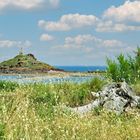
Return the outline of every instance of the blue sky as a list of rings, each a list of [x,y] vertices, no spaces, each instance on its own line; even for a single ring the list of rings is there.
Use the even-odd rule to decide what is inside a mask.
[[[140,43],[140,0],[134,0],[130,1],[126,0],[29,0],[8,0],[1,0],[0,3],[0,61],[8,59],[18,54],[20,48],[23,47],[25,53],[32,53],[40,60],[48,63],[52,65],[105,65],[107,56],[113,58],[121,53],[132,53]]]

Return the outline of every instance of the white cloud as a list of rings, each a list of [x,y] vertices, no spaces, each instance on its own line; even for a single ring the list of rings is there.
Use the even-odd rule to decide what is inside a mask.
[[[50,41],[54,40],[54,37],[48,34],[42,34],[40,38],[41,41]]]
[[[121,53],[125,53],[131,52],[133,51],[133,47],[131,47],[125,43],[121,41],[113,39],[111,40],[102,39],[97,37],[90,34],[80,35],[73,37],[66,37],[65,40],[64,44],[58,45],[51,48],[50,53],[52,53],[54,52],[60,55],[70,55],[70,54],[74,57],[79,57],[79,56],[88,57],[97,58],[95,59],[99,58],[104,60],[106,57],[107,56],[112,56],[117,55]]]
[[[59,0],[0,0],[0,10],[9,9],[7,8],[13,9],[17,8],[20,9],[24,9],[28,10],[38,8],[42,6],[47,5],[54,7],[57,7],[59,3]]]
[[[79,45],[82,44],[87,43],[93,41],[91,42],[95,41],[93,42],[98,42],[101,40],[97,38],[96,37],[89,34],[87,35],[79,35],[75,37],[66,37],[65,39],[65,43],[68,44],[72,43],[79,44]]]
[[[135,47],[134,48],[126,43],[123,42],[118,40],[113,39],[111,40],[108,39],[108,40],[100,38],[97,37],[89,34],[87,35],[80,35],[73,37],[67,37],[65,38],[65,42],[63,46],[61,45],[62,46],[58,49],[64,50],[63,49],[66,51],[67,49],[68,53],[70,51],[78,52],[80,51],[84,54],[82,55],[91,56],[95,56],[101,59],[105,59],[106,56],[113,56],[117,55],[121,53],[128,54],[126,53],[131,53],[133,52]]]
[[[98,24],[97,23],[96,30],[98,32],[116,32],[133,31],[139,31],[140,29],[140,25],[134,23],[139,23],[140,21],[140,2],[139,0],[129,1],[127,0],[125,3],[117,7],[113,6],[107,9],[102,16],[102,18]]]
[[[65,43],[68,47],[68,44],[70,47],[70,44],[75,44],[75,46],[80,45],[86,45],[88,46],[89,44],[95,46],[95,45],[99,47],[121,47],[126,45],[122,42],[117,40],[106,40],[99,38],[96,37],[92,35],[88,34],[86,35],[79,35],[75,37],[66,37],[65,39]]]
[[[112,20],[106,21],[103,20],[99,22],[96,27],[96,31],[99,32],[117,32],[132,31],[136,31],[140,30],[140,26],[127,25],[122,23],[118,23],[111,21]]]
[[[87,26],[93,26],[97,23],[98,19],[98,18],[93,15],[87,15],[73,14],[69,14],[67,15],[63,15],[60,19],[59,21],[53,22],[55,21],[50,21],[40,20],[38,23],[39,27],[40,27],[46,30],[51,31],[67,31],[75,28],[79,28]]]
[[[136,0],[132,1],[129,1],[127,0],[125,3],[117,7],[113,6],[107,9],[101,16],[101,18],[99,18],[94,15],[83,15],[76,13],[78,14],[72,14],[62,15],[58,21],[50,21],[40,20],[38,23],[39,27],[47,31],[69,31],[73,29],[75,29],[89,27],[94,30],[98,32],[116,32],[135,31],[139,31],[140,29],[140,25],[136,24],[134,24],[140,22],[140,1]]]
[[[31,47],[32,46],[31,42],[27,40],[22,42],[23,41],[19,41],[5,40],[0,40],[0,48],[9,47]]]
[[[63,15],[60,19],[60,20],[55,22],[51,21],[40,20],[38,23],[38,26],[43,29],[47,31],[69,31],[73,29],[75,29],[89,27],[92,29],[97,31],[98,32],[117,32],[132,31],[136,31],[140,30],[140,26],[136,25],[131,25],[124,23],[117,22],[110,19],[111,20],[100,19],[96,17],[93,15],[87,15],[73,14],[69,14],[67,15]]]
[[[104,18],[115,19],[117,21],[129,21],[140,22],[140,1],[138,0],[134,0],[136,1],[127,1],[122,5],[118,7],[113,6],[106,10],[103,16]]]
[[[121,47],[126,45],[120,41],[116,40],[102,40],[102,43],[101,44],[106,47],[120,47],[121,45]]]
[[[39,27],[41,27],[43,29],[50,31],[65,31],[70,30],[70,29],[69,25],[68,25],[64,23],[57,22],[53,22],[49,21],[47,22],[44,20],[40,20],[38,23]]]

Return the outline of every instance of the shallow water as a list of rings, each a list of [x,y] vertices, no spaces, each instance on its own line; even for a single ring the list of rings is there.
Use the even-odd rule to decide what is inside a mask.
[[[0,80],[17,82],[20,83],[37,83],[35,82],[44,83],[56,83],[67,82],[71,82],[80,83],[88,81],[92,79],[93,78],[95,77],[93,76],[69,76],[61,77],[55,76],[57,77],[51,76],[33,76],[17,75],[0,75]]]

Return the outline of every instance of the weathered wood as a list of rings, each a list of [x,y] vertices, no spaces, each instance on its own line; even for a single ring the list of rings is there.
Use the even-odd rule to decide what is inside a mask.
[[[139,108],[140,106],[140,97],[135,95],[135,94],[126,82],[121,82],[123,83],[113,83],[108,85],[103,88],[103,90],[96,93],[92,92],[92,95],[97,98],[89,104],[87,104],[87,105],[74,108],[70,108],[70,110],[79,114],[83,114],[88,112],[95,108],[102,107],[108,110],[116,112],[118,114],[120,114],[125,111],[128,107],[133,108]]]

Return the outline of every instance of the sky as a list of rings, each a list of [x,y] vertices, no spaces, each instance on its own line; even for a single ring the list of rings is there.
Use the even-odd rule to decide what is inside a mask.
[[[34,54],[37,59],[44,62],[57,66],[78,65],[82,65],[86,66],[91,65],[105,65],[107,57],[114,59],[121,53],[133,55],[138,45],[140,45],[140,0],[72,0],[0,0],[0,62],[1,62],[15,56],[19,53],[20,48],[23,48],[25,54],[30,53]]]

